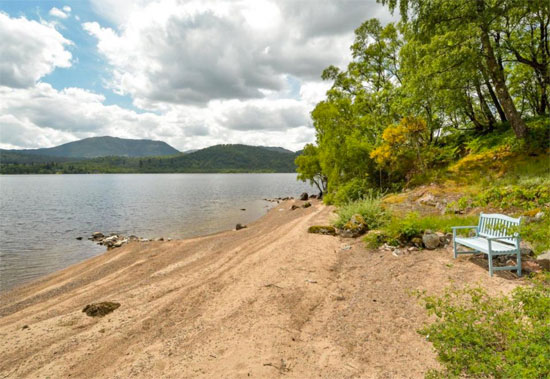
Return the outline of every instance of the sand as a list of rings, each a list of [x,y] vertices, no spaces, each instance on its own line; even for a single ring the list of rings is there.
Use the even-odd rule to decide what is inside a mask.
[[[412,290],[440,291],[449,284],[480,283],[492,293],[511,290],[519,282],[500,277],[490,278],[486,270],[464,257],[454,260],[449,249],[416,252],[396,257],[389,252],[366,249],[360,241],[306,233],[308,226],[328,223],[333,210],[317,201],[308,209],[288,210],[295,201],[287,201],[274,208],[264,217],[245,229],[185,240],[129,244],[58,272],[30,284],[0,295],[0,377],[20,378],[101,377],[188,378],[192,377],[239,378],[243,377],[338,378],[388,378],[423,377],[427,370],[439,367],[432,345],[416,332],[429,319],[418,299],[410,294]],[[82,310],[88,304],[102,301],[118,302],[122,306],[102,318],[88,317]]]

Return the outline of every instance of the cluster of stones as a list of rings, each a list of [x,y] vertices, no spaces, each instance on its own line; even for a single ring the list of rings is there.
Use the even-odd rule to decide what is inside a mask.
[[[295,198],[291,197],[279,197],[271,199],[265,198],[263,199],[264,201],[280,203],[282,201],[292,200]]]
[[[398,256],[401,255],[422,249],[433,250],[445,247],[452,242],[452,233],[434,232],[430,230],[425,230],[421,237],[419,236],[413,238],[406,243],[404,243],[400,246],[393,246],[386,244],[381,246],[381,250],[391,251],[394,256]]]
[[[345,238],[355,238],[360,236],[364,234],[368,231],[368,227],[366,222],[363,217],[359,214],[354,214],[350,219],[341,229],[337,229],[332,226],[316,225],[309,227],[308,232],[312,233],[330,235],[339,235]]]
[[[100,245],[106,246],[108,250],[120,247],[127,243],[132,242],[148,242],[151,240],[144,238],[140,238],[134,235],[131,235],[127,237],[122,235],[114,234],[107,236],[100,232],[94,232],[89,240],[93,241]],[[158,238],[154,239],[154,241],[164,241],[163,236]]]
[[[307,208],[311,207],[312,204],[310,202],[306,202],[301,205],[301,206],[294,204],[291,206],[290,210],[295,210],[301,208]]]

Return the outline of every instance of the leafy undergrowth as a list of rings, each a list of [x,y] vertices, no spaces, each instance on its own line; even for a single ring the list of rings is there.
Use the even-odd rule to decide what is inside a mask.
[[[377,228],[381,225],[385,224],[388,217],[386,212],[383,208],[379,197],[373,196],[368,196],[362,199],[354,201],[340,207],[337,211],[338,218],[334,222],[335,227],[342,228],[347,223],[354,214],[360,214],[364,219],[369,229]]]
[[[478,220],[478,216],[444,215],[427,215],[423,216],[413,212],[403,217],[399,216],[395,216],[391,217],[390,221],[383,225],[377,233],[370,233],[366,235],[364,239],[368,247],[375,248],[385,243],[395,246],[408,243],[414,238],[420,238],[425,230],[437,231],[446,233],[451,231],[451,226],[476,225]]]
[[[550,273],[535,276],[531,285],[518,287],[508,296],[491,297],[481,288],[447,289],[443,296],[432,296],[420,295],[429,313],[435,316],[436,321],[418,332],[426,337],[433,345],[443,366],[443,370],[430,372],[426,377],[483,377],[506,378],[545,378],[550,376],[550,278]]]

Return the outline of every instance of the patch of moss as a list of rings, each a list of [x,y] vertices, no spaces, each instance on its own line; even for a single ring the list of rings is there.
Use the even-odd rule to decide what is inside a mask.
[[[308,229],[308,233],[320,234],[327,235],[336,235],[336,229],[332,226],[327,226],[313,225],[315,226],[310,226]]]
[[[121,303],[111,302],[102,302],[96,303],[86,305],[81,312],[87,313],[86,314],[91,317],[102,317],[112,312],[120,307]]]

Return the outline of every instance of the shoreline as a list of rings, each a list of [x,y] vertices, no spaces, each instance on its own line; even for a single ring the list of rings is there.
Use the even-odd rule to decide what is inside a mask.
[[[50,276],[74,266],[81,264],[98,257],[106,253],[111,249],[103,245],[104,250],[96,255],[84,259],[78,262],[73,263],[66,266],[40,276],[26,280],[5,289],[0,288],[0,299],[3,294],[22,287],[34,284],[36,282],[46,279]],[[197,234],[179,238],[175,237],[166,237],[160,236],[143,238],[139,236],[139,239],[145,239],[148,241],[142,241],[139,243],[163,242],[180,241],[197,238],[214,236],[226,232],[234,231],[236,229],[224,229],[207,233],[199,233]],[[257,199],[266,203],[265,209],[267,212],[245,225],[251,225],[264,217],[275,207],[279,204],[279,201],[283,201],[283,198],[265,199]],[[78,236],[85,243],[91,242],[95,245],[102,245],[92,238]],[[284,199],[293,199],[288,197]],[[73,174],[77,176],[81,174]],[[119,235],[121,233],[113,233]],[[162,237],[162,240],[157,240]],[[111,232],[109,235],[113,235]]]
[[[438,291],[448,282],[467,283],[482,282],[491,293],[508,290],[517,285],[500,277],[489,279],[485,269],[463,258],[453,260],[449,250],[422,251],[398,257],[376,250],[366,250],[361,241],[307,233],[308,226],[329,223],[333,209],[313,199],[311,208],[290,210],[291,205],[304,203],[298,199],[280,203],[245,229],[168,242],[130,243],[0,295],[0,336],[5,343],[0,347],[0,376],[13,377],[215,377],[277,377],[284,373],[294,377],[309,377],[322,373],[326,377],[418,377],[438,365],[430,344],[416,332],[428,318],[424,309],[409,293],[415,289]],[[81,311],[86,305],[103,301],[118,302],[120,307],[104,317],[90,317]]]

